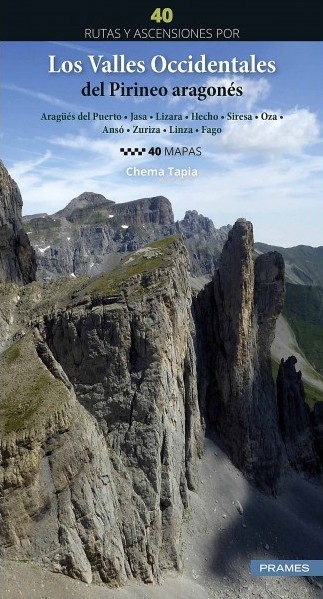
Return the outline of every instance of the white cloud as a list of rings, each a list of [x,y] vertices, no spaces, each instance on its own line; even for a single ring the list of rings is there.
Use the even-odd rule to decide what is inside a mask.
[[[21,189],[24,202],[24,213],[47,212],[52,213],[63,207],[74,197],[85,191],[92,191],[103,194],[110,199],[119,202],[157,195],[164,195],[171,200],[176,218],[182,218],[186,210],[195,209],[213,219],[216,227],[233,222],[240,217],[245,217],[253,222],[255,231],[255,238],[264,242],[287,246],[299,244],[323,245],[323,239],[321,230],[322,214],[322,206],[320,200],[323,194],[322,160],[320,156],[300,155],[288,158],[272,158],[261,162],[233,160],[224,167],[215,165],[213,171],[200,171],[199,177],[185,179],[149,177],[126,177],[125,170],[129,163],[124,164],[120,163],[117,170],[109,170],[109,158],[104,162],[102,154],[85,162],[75,163],[73,168],[39,166],[15,178]]]
[[[18,179],[31,172],[35,170],[34,169],[50,159],[52,155],[48,149],[45,154],[41,156],[37,159],[28,161],[21,161],[14,163],[10,170],[11,174],[13,178]]]
[[[220,135],[204,144],[207,149],[214,148],[201,160],[197,158],[186,158],[174,163],[170,158],[168,164],[173,166],[199,168],[199,177],[182,179],[171,177],[127,177],[126,166],[134,165],[143,168],[165,166],[146,154],[139,159],[123,155],[118,147],[134,146],[132,135],[122,136],[122,144],[115,142],[114,136],[91,137],[84,133],[57,137],[47,140],[52,149],[36,160],[16,162],[10,170],[20,187],[24,203],[24,213],[48,212],[52,213],[62,208],[74,197],[85,191],[101,193],[110,199],[119,202],[157,195],[164,195],[171,200],[176,218],[182,218],[187,209],[196,209],[213,219],[216,226],[234,222],[240,215],[254,222],[256,240],[288,246],[302,243],[322,246],[323,241],[321,232],[322,208],[319,198],[323,195],[322,157],[305,153],[305,146],[318,140],[316,116],[306,110],[295,109],[286,116],[286,126],[282,131],[268,128],[276,122],[261,122],[251,134],[249,129],[241,131],[241,122],[232,122],[223,143]],[[168,142],[162,135],[150,135],[149,144]],[[135,145],[148,147],[147,136],[137,136]],[[295,133],[299,121],[301,125]]]
[[[242,76],[235,77],[231,76],[231,78],[227,77],[218,78],[218,77],[207,79],[206,86],[223,87],[229,88],[233,82],[235,88],[242,87],[243,95],[229,98],[231,97],[225,96],[216,98],[219,100],[226,103],[231,100],[235,100],[240,109],[250,111],[256,103],[267,97],[270,91],[270,84],[266,78],[253,79],[250,77],[240,77]],[[210,101],[214,101],[215,98],[210,98]]]
[[[278,120],[262,120],[259,113],[257,121],[253,116],[253,121],[227,121],[223,133],[219,137],[219,141],[221,148],[228,152],[239,153],[272,154],[281,153],[294,154],[302,151],[305,147],[315,144],[319,141],[319,126],[316,115],[307,109],[301,109],[295,108],[286,114],[279,110],[273,111],[269,109],[265,112],[278,115]],[[283,119],[280,119],[280,115],[283,115]]]

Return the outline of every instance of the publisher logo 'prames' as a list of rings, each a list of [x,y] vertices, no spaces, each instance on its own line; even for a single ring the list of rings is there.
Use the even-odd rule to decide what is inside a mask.
[[[250,569],[251,575],[256,576],[323,576],[323,560],[251,560]]]

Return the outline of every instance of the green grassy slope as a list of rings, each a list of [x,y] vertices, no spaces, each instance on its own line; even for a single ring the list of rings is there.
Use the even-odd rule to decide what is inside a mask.
[[[288,321],[295,334],[299,346],[312,366],[321,374],[323,374],[323,287],[317,287],[288,284],[286,286],[286,294],[283,314]]]
[[[51,415],[55,416],[64,406],[70,398],[70,393],[62,381],[55,379],[39,358],[37,354],[32,334],[29,332],[0,355],[0,387],[2,391],[0,399],[0,437],[8,433],[41,428],[47,422]]]

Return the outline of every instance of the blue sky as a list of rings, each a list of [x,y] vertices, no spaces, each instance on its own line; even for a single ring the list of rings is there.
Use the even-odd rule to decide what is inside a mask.
[[[255,240],[287,246],[300,244],[323,245],[323,172],[322,147],[323,42],[297,42],[173,43],[137,42],[10,42],[2,44],[2,159],[21,189],[25,214],[40,212],[54,213],[83,191],[95,191],[117,202],[162,194],[171,200],[176,218],[183,218],[186,209],[195,209],[213,219],[217,227],[244,217],[254,222]],[[276,122],[258,120],[199,123],[222,127],[222,134],[214,136],[195,132],[196,121],[177,122],[179,126],[195,126],[193,135],[142,134],[105,135],[101,122],[73,120],[60,123],[41,119],[42,114],[59,114],[69,111],[77,116],[81,110],[106,114],[119,113],[122,121],[104,123],[110,126],[130,125],[123,117],[133,112],[155,116],[156,111],[186,115],[196,112],[224,115],[230,112],[258,115],[263,111],[285,116]],[[101,81],[121,81],[128,85],[165,85],[170,91],[174,85],[230,85],[231,81],[243,87],[244,95],[239,98],[212,98],[202,101],[192,98],[173,98],[170,92],[165,98],[82,97],[80,90],[89,79],[94,86]],[[203,53],[210,60],[248,59],[254,53],[258,60],[276,60],[276,73],[243,75],[235,74],[155,74],[149,69],[150,58],[160,53],[170,60],[186,59],[190,53],[198,60]],[[94,74],[89,65],[88,54],[103,54],[107,60],[114,54],[125,54],[128,60],[144,60],[147,65],[146,73],[126,74]],[[119,147],[149,147],[156,146],[202,146],[202,157],[158,158],[146,154],[141,158],[124,157],[120,152]],[[128,166],[144,168],[165,168],[172,167],[198,169],[199,177],[180,179],[173,177],[128,177],[125,170]],[[82,60],[84,67],[83,73],[49,74],[49,56],[55,54],[57,63],[64,60]],[[156,122],[154,117],[147,124],[168,129],[169,123]]]

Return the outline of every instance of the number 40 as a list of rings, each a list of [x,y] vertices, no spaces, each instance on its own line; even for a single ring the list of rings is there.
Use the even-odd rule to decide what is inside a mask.
[[[150,18],[150,20],[154,20],[158,23],[162,22],[166,23],[170,23],[172,21],[173,17],[173,12],[171,8],[166,8],[160,9],[162,8],[156,8],[153,12]]]

